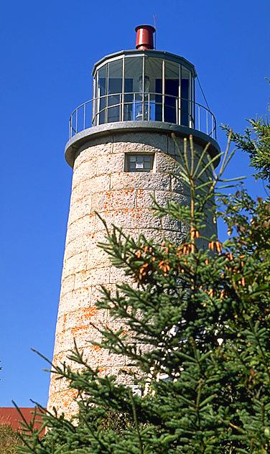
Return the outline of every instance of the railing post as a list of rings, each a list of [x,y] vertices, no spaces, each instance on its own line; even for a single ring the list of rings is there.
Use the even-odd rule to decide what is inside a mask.
[[[107,94],[105,97],[105,123],[108,123],[108,109],[109,101],[109,97]]]
[[[124,98],[125,94],[123,93],[122,92],[120,97],[121,101],[121,121],[124,121]]]
[[[100,115],[104,114],[103,122],[106,123],[109,121],[109,107],[119,107],[119,121],[125,121],[125,96],[127,93],[130,97],[126,104],[129,112],[127,120],[155,121],[155,113],[158,105],[159,115],[161,106],[161,120],[165,123],[165,109],[166,97],[171,101],[168,105],[168,109],[175,109],[175,124],[181,125],[182,121],[181,115],[182,111],[182,102],[183,100],[184,112],[186,117],[186,106],[187,108],[188,120],[187,124],[189,128],[198,130],[216,139],[216,121],[215,117],[209,109],[193,101],[179,98],[165,93],[142,92],[117,93],[118,103],[111,106],[109,104],[110,99],[109,95],[102,96],[98,98],[94,98],[82,104],[73,111],[69,118],[69,137],[71,138],[80,131],[92,126],[100,124]],[[101,109],[101,106],[97,104],[100,99],[104,99],[105,103],[105,107]],[[90,107],[90,112],[88,113],[88,107]],[[205,115],[205,120],[201,117]],[[174,107],[172,100],[175,102]]]
[[[166,121],[165,120],[165,96],[166,95],[162,94],[162,122]]]

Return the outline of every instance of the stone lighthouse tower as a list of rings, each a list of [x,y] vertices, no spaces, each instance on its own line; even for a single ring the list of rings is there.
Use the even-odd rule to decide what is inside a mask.
[[[153,44],[153,36],[155,29],[151,26],[142,25],[137,27],[136,49],[117,52],[103,58],[93,66],[93,99],[82,104],[70,116],[70,137],[65,150],[66,160],[73,169],[72,191],[66,241],[60,300],[55,339],[54,364],[65,361],[76,340],[78,347],[82,348],[91,366],[115,375],[125,367],[125,358],[115,358],[91,345],[91,340],[98,340],[97,332],[90,326],[89,321],[97,325],[107,323],[113,328],[116,321],[110,320],[108,312],[96,309],[100,284],[111,289],[125,278],[122,271],[113,267],[107,255],[97,246],[104,238],[104,227],[96,212],[110,225],[115,224],[134,237],[140,233],[159,241],[164,237],[179,244],[185,234],[183,224],[168,218],[158,219],[151,213],[152,195],[161,205],[171,198],[180,204],[189,202],[181,181],[173,175],[178,172],[177,158],[179,149],[183,149],[183,139],[191,134],[198,153],[210,142],[209,153],[213,156],[220,151],[216,139],[216,123],[213,114],[205,107],[195,102],[195,84],[196,74],[194,66],[184,58],[167,52],[155,50]],[[53,374],[50,387],[49,408],[55,407],[68,415],[74,412],[76,405],[64,381],[56,380]],[[207,227],[209,235],[215,230],[211,219]],[[170,136],[174,132],[178,146]]]

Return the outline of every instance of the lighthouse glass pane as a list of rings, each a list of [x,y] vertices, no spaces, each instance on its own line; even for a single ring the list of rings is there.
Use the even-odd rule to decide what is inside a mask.
[[[124,65],[124,92],[125,90],[124,99],[124,120],[127,121],[134,120],[138,120],[142,118],[142,88],[143,66],[143,57],[126,57]]]
[[[97,84],[97,111],[99,112],[97,120],[97,124],[102,124],[106,122],[106,118],[107,94],[107,69],[108,65],[106,64],[101,68],[99,69],[97,79],[98,79]]]
[[[121,103],[122,83],[122,74],[123,58],[109,63],[108,68],[108,122],[112,122],[119,121],[121,117],[121,108],[120,101]]]
[[[182,66],[182,70],[181,91],[181,125],[188,126],[189,126],[190,115],[191,111],[191,101],[189,91],[190,93],[190,84],[191,76],[190,71],[183,67]]]
[[[152,154],[127,154],[126,157],[126,170],[129,172],[151,172],[153,169],[153,165],[154,155]]]
[[[148,114],[149,120],[154,121],[161,121],[162,119],[162,66],[163,60],[157,58],[145,57],[145,91],[151,93],[150,95],[146,94],[147,100],[147,104]]]
[[[171,123],[177,123],[177,118],[179,86],[179,65],[169,61],[165,61],[165,92],[167,96],[165,96],[164,116],[164,120]]]

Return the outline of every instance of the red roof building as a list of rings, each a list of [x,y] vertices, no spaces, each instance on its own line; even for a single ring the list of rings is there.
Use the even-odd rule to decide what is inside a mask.
[[[14,431],[21,430],[22,426],[21,425],[22,417],[18,411],[15,407],[0,407],[0,425],[10,425]],[[20,410],[23,416],[28,423],[33,419],[33,415],[35,410],[35,407],[21,407]],[[35,430],[40,428],[40,422],[37,420],[34,426]],[[46,432],[45,431],[41,433],[43,434],[42,435]]]

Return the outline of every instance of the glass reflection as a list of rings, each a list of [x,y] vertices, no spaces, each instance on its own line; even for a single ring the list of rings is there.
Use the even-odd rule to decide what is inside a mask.
[[[94,111],[96,112],[93,123],[97,125],[109,122],[128,121],[160,121],[179,124],[184,126],[195,127],[193,98],[194,92],[192,88],[194,80],[190,71],[180,63],[164,58],[152,57],[143,54],[138,56],[126,55],[103,64],[97,71],[95,77],[95,96]]]
[[[120,102],[122,90],[122,71],[123,59],[115,61],[109,63],[108,72],[108,118],[107,122],[113,122],[120,121],[121,115],[121,107]]]
[[[136,111],[139,109],[139,104],[141,100],[142,87],[143,67],[143,57],[132,57],[130,58],[125,58],[124,69],[124,120],[127,121],[136,120],[138,115],[140,115],[140,113]]]
[[[180,124],[185,126],[189,126],[189,120],[190,104],[189,99],[190,81],[189,83],[190,75],[190,71],[184,68],[182,68],[181,87],[181,117]]]
[[[176,123],[177,107],[177,103],[179,91],[179,65],[169,61],[165,61],[165,94],[170,96],[165,96],[165,100],[164,113],[165,121],[172,123]]]
[[[98,72],[97,77],[98,81],[97,86],[97,112],[99,112],[98,117],[98,124],[102,124],[106,122],[107,121],[105,117],[107,102],[106,96],[107,92],[106,86],[107,76],[107,66],[109,65],[105,64]]]
[[[149,58],[149,57],[145,59],[145,73],[149,80],[149,92],[151,93],[149,101],[149,120],[154,121],[162,121],[162,70],[163,60],[156,58]]]

